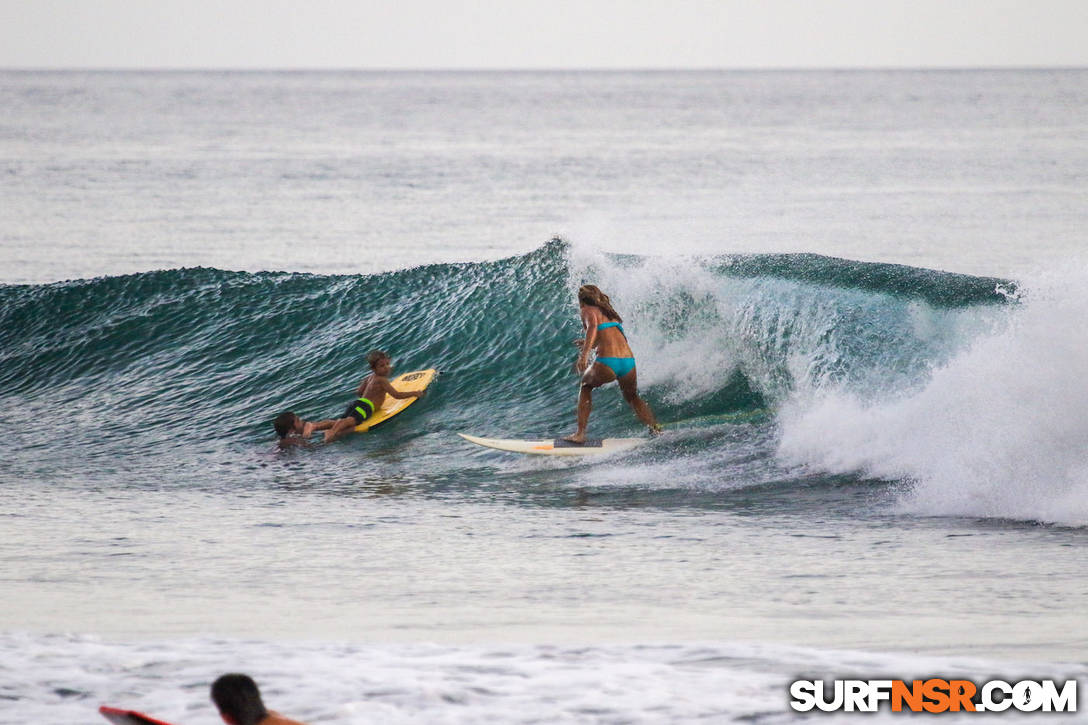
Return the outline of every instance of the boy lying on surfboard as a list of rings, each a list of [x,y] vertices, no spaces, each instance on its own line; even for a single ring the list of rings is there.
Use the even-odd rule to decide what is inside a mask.
[[[325,431],[324,442],[329,443],[351,432],[360,424],[381,408],[387,395],[398,399],[423,397],[424,391],[399,392],[391,384],[388,377],[392,371],[392,362],[387,353],[376,349],[368,354],[367,359],[372,373],[362,380],[356,392],[357,398],[349,404],[343,416]]]
[[[391,384],[388,378],[392,370],[392,360],[385,351],[375,350],[368,354],[367,359],[372,373],[362,380],[356,391],[356,397],[347,407],[342,417],[315,422],[305,421],[291,411],[285,411],[276,418],[273,424],[279,439],[278,444],[280,448],[305,445],[314,431],[324,431],[324,442],[329,443],[354,431],[355,427],[374,415],[382,407],[387,395],[398,399],[423,397],[424,390],[405,392],[397,391]]]

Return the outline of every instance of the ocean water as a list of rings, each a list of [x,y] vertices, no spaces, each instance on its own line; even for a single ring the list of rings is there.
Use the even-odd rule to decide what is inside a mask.
[[[0,722],[95,723],[99,704],[137,708],[179,724],[217,721],[207,687],[223,671],[253,674],[272,708],[310,722],[792,722],[787,684],[798,677],[1078,678],[1088,683],[1088,388],[1088,255],[1088,70],[1006,71],[587,73],[0,73],[0,402],[12,421],[0,474]],[[513,438],[571,432],[578,383],[570,369],[580,329],[573,292],[585,281],[601,285],[624,317],[643,393],[668,429],[632,453],[589,462],[542,460],[474,448],[457,431]],[[378,430],[327,447],[277,452],[269,422],[284,407],[316,419],[342,411],[375,348],[388,349],[399,372],[433,366],[442,372],[423,400]],[[613,386],[595,393],[592,435],[644,435]]]

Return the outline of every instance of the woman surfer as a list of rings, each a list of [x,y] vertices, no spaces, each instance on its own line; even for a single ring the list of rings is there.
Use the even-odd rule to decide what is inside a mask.
[[[592,389],[616,380],[624,398],[641,421],[654,433],[661,432],[650,406],[638,395],[635,361],[621,325],[622,319],[611,305],[609,297],[594,285],[584,285],[577,291],[581,317],[586,337],[574,343],[582,348],[575,366],[578,373],[582,375],[577,414],[577,431],[563,440],[583,444],[592,404]],[[589,351],[595,348],[597,352],[596,360],[591,366],[588,361]]]

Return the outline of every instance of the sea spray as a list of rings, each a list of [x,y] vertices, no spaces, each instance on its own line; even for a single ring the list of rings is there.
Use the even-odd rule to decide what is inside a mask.
[[[799,393],[781,410],[781,456],[816,470],[834,473],[851,472],[914,484],[902,501],[903,510],[920,514],[1015,518],[1083,525],[1088,522],[1088,397],[1082,374],[1088,365],[1088,331],[1082,323],[1088,308],[1088,267],[1078,263],[1060,272],[1040,273],[1024,281],[1020,303],[1006,308],[1000,324],[970,340],[958,354],[934,369],[924,385],[878,398],[839,388]]]
[[[592,280],[607,291],[625,316],[639,364],[640,382],[664,389],[666,401],[679,405],[713,395],[739,376],[769,404],[777,405],[798,394],[841,387],[857,392],[887,397],[922,381],[932,367],[948,359],[981,330],[989,329],[995,310],[1009,299],[996,289],[1009,282],[885,264],[869,264],[809,255],[782,255],[707,257],[643,257],[606,255],[575,245],[571,251],[571,285]]]

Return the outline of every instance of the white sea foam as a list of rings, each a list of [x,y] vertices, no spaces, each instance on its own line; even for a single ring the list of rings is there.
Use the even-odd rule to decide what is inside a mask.
[[[922,677],[939,673],[981,679],[1000,675],[1014,680],[1025,677],[1082,678],[1088,673],[1082,665],[995,662],[976,659],[825,650],[777,645],[736,643],[584,646],[554,645],[357,645],[196,639],[122,644],[86,636],[1,634],[0,664],[7,673],[0,694],[0,723],[38,723],[42,725],[103,722],[95,712],[101,704],[139,710],[177,724],[219,722],[209,698],[210,682],[227,671],[244,671],[255,678],[269,707],[306,722],[362,723],[642,723],[729,722],[742,718],[782,724],[795,718],[788,705],[788,684],[799,677]],[[877,720],[894,718],[886,711]]]
[[[1088,389],[1083,375],[1088,366],[1088,330],[1083,321],[1088,313],[1088,267],[1079,262],[1060,272],[1034,275],[1025,282],[1026,294],[1003,328],[977,338],[967,349],[933,372],[929,382],[916,391],[875,402],[843,389],[799,390],[781,414],[783,432],[780,453],[785,459],[829,472],[859,472],[875,477],[913,481],[913,491],[903,499],[904,509],[920,514],[1000,517],[1088,525]]]

